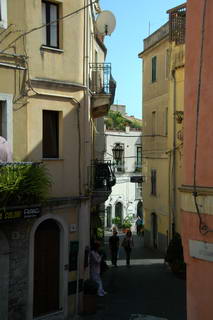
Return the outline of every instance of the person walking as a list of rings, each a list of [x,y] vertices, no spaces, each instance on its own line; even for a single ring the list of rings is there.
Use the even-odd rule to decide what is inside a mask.
[[[122,245],[125,251],[126,257],[126,263],[127,267],[130,267],[130,258],[132,249],[134,246],[133,238],[131,230],[128,230],[123,240],[121,245]]]
[[[100,244],[96,242],[92,245],[90,253],[90,273],[91,279],[95,281],[98,285],[98,293],[97,291],[98,296],[104,296],[106,293],[106,291],[104,291],[102,281],[100,274],[101,268],[101,263],[102,257],[99,253],[98,251],[100,247]]]
[[[143,221],[140,216],[138,216],[135,223],[136,227],[137,235],[140,236],[141,234],[141,230],[143,223]]]
[[[109,246],[111,255],[111,259],[112,265],[116,266],[117,268],[117,261],[119,246],[119,236],[116,234],[118,234],[116,229],[113,229],[113,233],[112,235],[109,239]]]

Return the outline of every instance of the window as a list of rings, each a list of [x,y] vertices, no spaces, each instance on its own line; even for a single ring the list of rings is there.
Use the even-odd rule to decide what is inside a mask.
[[[136,187],[135,192],[136,192],[135,199],[138,200],[142,199],[142,183],[135,183],[135,189]]]
[[[168,108],[166,108],[164,112],[164,133],[166,137],[168,134]]]
[[[42,3],[42,20],[43,24],[50,24],[43,28],[43,45],[51,47],[59,48],[59,24],[58,22],[50,23],[58,19],[59,15],[59,5],[44,1]]]
[[[59,112],[57,111],[51,111],[43,110],[43,158],[59,158]]]
[[[142,166],[142,148],[141,146],[137,146],[137,148],[136,153],[137,151],[136,158],[136,171],[140,171]]]
[[[155,83],[157,79],[157,57],[155,56],[153,57],[152,58],[152,62],[151,60],[152,66],[152,71],[151,78],[152,76],[151,80],[153,84],[154,81]]]
[[[155,135],[156,133],[156,111],[153,111],[152,114],[152,123],[151,121],[152,127],[152,135]]]
[[[6,29],[7,27],[7,0],[0,0],[0,28],[2,28]]]
[[[156,187],[157,179],[157,173],[155,169],[152,169],[151,172],[151,195],[155,195],[155,197],[157,193],[156,190],[157,185]]]
[[[8,94],[0,93],[0,135],[3,136],[10,144],[12,148],[13,145],[13,95]]]
[[[165,78],[166,80],[169,79],[169,75],[170,63],[170,53],[169,49],[166,49],[165,60]]]

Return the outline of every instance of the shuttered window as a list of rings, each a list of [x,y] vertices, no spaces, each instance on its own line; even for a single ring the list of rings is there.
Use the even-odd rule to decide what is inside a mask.
[[[59,158],[59,112],[57,111],[53,111],[43,110],[43,158]]]
[[[157,173],[155,169],[152,169],[151,172],[151,194],[156,196],[157,192]]]
[[[155,56],[153,57],[152,58],[152,75],[151,73],[152,79],[151,78],[152,82],[152,83],[156,81],[157,79],[157,57]]]

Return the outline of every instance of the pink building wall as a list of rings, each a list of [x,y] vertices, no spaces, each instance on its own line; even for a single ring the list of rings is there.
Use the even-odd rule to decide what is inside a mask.
[[[203,8],[205,1],[207,1],[205,24],[203,55],[203,64],[202,69],[200,98],[198,133],[198,148],[197,171],[197,185],[202,186],[213,186],[213,172],[212,168],[213,150],[213,72],[213,1],[211,0],[188,0],[187,5],[186,43],[185,92],[184,121],[185,132],[184,137],[185,171],[183,184],[193,185],[193,174],[195,135],[197,96],[199,77],[201,42]]]
[[[199,241],[204,245],[213,243],[213,232],[209,232],[204,235],[199,230],[199,217],[196,208],[191,205],[193,202],[193,191],[195,190],[199,193],[196,198],[199,204],[205,202],[208,196],[208,206],[202,206],[209,209],[201,209],[201,217],[209,229],[213,230],[213,0],[188,0],[187,5],[186,46],[185,87],[184,120],[184,174],[182,184],[187,187],[182,192],[185,200],[181,214],[182,224],[182,236],[184,251],[184,257],[187,264],[187,320],[213,320],[213,262],[207,261],[209,252],[207,252],[207,259],[191,257],[189,249],[189,240],[195,240]],[[194,170],[195,160],[195,156],[196,134],[197,136],[197,153],[196,170]],[[200,102],[198,105],[199,87],[200,85]],[[204,25],[204,29],[202,29],[203,16],[205,18]],[[199,78],[200,67],[201,66],[201,76]],[[194,188],[194,178],[196,183],[196,188]],[[202,45],[202,36],[203,38],[203,48]],[[202,47],[202,60],[201,57],[201,51]]]

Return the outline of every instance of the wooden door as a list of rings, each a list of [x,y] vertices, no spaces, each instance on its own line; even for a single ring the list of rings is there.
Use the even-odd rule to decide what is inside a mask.
[[[34,316],[38,316],[49,313],[59,310],[59,273],[60,251],[60,232],[59,228],[57,224],[54,220],[49,219],[40,224],[35,234],[34,257],[34,301],[33,312]]]

